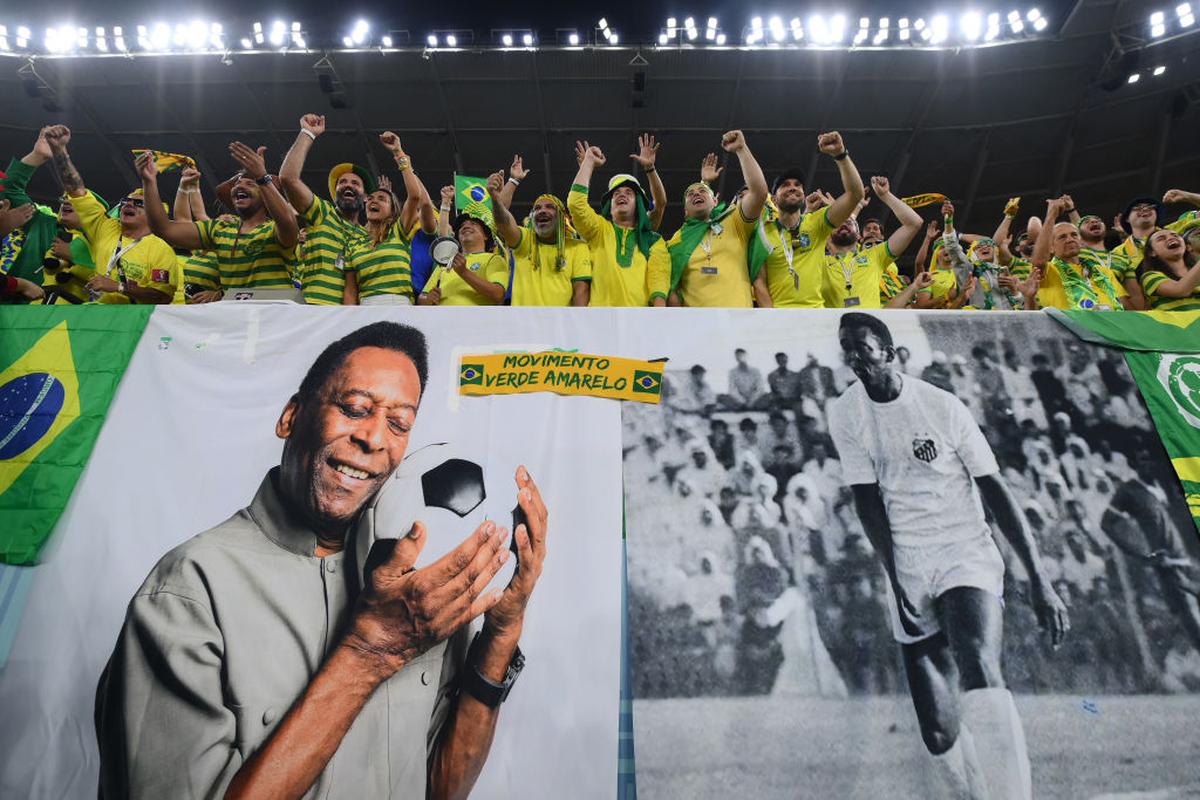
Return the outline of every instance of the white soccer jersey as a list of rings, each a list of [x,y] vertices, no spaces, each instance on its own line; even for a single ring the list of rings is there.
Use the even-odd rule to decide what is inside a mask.
[[[845,484],[879,484],[896,546],[921,546],[965,541],[989,532],[979,493],[973,479],[1000,472],[994,454],[966,406],[956,396],[911,376],[904,376],[900,396],[888,403],[872,402],[861,382],[855,383],[828,407],[829,429],[841,461]]]

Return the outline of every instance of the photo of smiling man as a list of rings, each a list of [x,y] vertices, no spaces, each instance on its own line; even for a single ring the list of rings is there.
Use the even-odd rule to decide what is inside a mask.
[[[279,415],[274,434],[284,442],[280,463],[266,474],[250,506],[171,550],[157,563],[129,604],[119,638],[98,685],[96,708],[101,797],[384,797],[467,796],[487,760],[501,705],[525,663],[518,646],[528,602],[546,554],[547,512],[537,485],[523,465],[516,469],[516,503],[526,521],[511,532],[519,565],[505,588],[484,591],[509,556],[509,531],[486,520],[445,555],[419,570],[415,565],[429,535],[420,521],[386,549],[361,578],[347,549],[360,514],[404,459],[428,379],[429,359],[425,335],[407,325],[382,321],[351,331],[321,351]],[[468,622],[483,614],[482,632],[468,642]]]

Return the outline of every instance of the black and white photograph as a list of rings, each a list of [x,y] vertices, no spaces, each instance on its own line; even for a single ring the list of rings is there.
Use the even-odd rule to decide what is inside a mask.
[[[626,408],[623,417],[633,708],[639,790],[652,797],[1191,797],[1200,791],[1193,721],[1200,708],[1200,549],[1188,506],[1120,352],[1085,344],[1047,318],[1010,314],[966,321],[960,315],[830,312],[792,338],[742,316],[671,358],[660,408]]]

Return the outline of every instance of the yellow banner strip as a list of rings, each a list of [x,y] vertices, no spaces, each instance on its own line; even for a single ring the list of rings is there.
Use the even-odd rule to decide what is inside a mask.
[[[901,202],[914,209],[919,208],[937,203],[945,203],[948,199],[946,195],[938,193],[927,193],[909,197],[901,198]]]
[[[463,356],[460,362],[460,394],[472,396],[548,392],[566,395],[592,396],[657,404],[661,397],[664,361],[648,361],[560,351],[545,351],[532,353],[511,353]]]

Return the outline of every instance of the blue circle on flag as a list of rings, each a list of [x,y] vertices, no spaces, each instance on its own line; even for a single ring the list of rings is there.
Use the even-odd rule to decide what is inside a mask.
[[[653,379],[648,376],[641,378],[641,385],[646,388],[650,388],[654,383]]]
[[[486,197],[486,193],[483,187],[478,185],[473,185],[469,191],[469,195],[472,200],[476,202],[482,202]]]
[[[17,377],[0,386],[0,460],[11,459],[32,447],[49,431],[63,407],[66,393],[63,384],[52,375],[42,372],[28,374]]]

